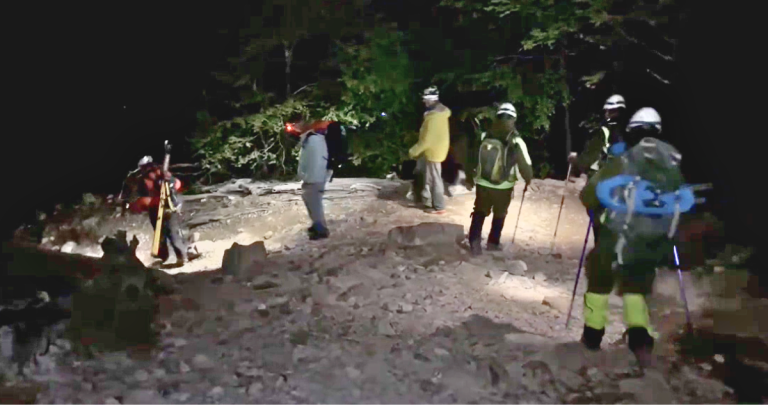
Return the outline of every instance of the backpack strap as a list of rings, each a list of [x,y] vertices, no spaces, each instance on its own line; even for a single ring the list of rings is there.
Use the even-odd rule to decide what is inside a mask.
[[[622,255],[624,248],[626,244],[626,239],[623,233],[621,233],[620,232],[618,241],[616,245],[615,246],[615,252],[617,256],[617,260],[618,264],[622,265],[624,264],[623,259],[623,255]]]

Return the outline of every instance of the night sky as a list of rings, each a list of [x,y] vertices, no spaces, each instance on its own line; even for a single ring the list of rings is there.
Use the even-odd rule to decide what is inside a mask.
[[[5,118],[13,130],[4,134],[3,162],[7,176],[19,197],[8,200],[16,215],[3,218],[4,230],[18,221],[20,215],[34,213],[34,206],[48,207],[54,203],[75,198],[87,191],[118,194],[123,176],[132,169],[143,155],[152,155],[156,160],[162,158],[165,138],[175,143],[176,161],[190,161],[185,140],[195,129],[195,113],[204,106],[203,90],[212,79],[210,73],[238,43],[230,44],[217,31],[218,27],[230,25],[239,17],[238,12],[221,6],[196,8],[160,6],[144,7],[125,2],[125,6],[53,6],[37,9],[28,6],[14,23],[19,33],[5,59],[12,64],[12,116]],[[7,171],[12,167],[19,171],[11,175]]]
[[[163,139],[177,143],[174,161],[191,161],[184,139],[195,129],[195,113],[205,105],[202,93],[212,79],[210,72],[238,49],[233,37],[217,33],[221,27],[240,25],[245,17],[243,3],[212,3],[191,7],[189,1],[178,6],[105,3],[97,6],[49,5],[26,5],[6,12],[4,25],[14,33],[5,37],[4,61],[7,99],[2,151],[5,180],[3,231],[15,226],[38,206],[45,207],[89,192],[118,194],[122,178],[144,154],[161,160]],[[759,13],[736,2],[710,5],[697,1],[681,43],[680,75],[684,81],[665,102],[676,107],[686,127],[685,151],[697,154],[697,171],[712,179],[720,189],[720,200],[742,225],[755,222],[758,216],[748,217],[748,213],[765,205],[743,189],[762,190],[762,171],[758,165],[764,129],[761,107],[764,95],[756,93],[757,78],[763,76],[759,41],[758,24],[751,22]]]

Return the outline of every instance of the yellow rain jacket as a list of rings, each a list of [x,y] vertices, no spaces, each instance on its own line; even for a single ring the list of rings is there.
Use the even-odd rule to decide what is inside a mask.
[[[450,145],[449,118],[451,115],[451,110],[439,103],[435,108],[424,113],[424,120],[420,130],[419,142],[408,151],[411,158],[416,158],[422,154],[429,162],[442,163],[446,158],[448,154]]]

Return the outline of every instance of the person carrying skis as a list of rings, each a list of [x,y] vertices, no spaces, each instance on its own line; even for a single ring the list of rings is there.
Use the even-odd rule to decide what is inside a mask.
[[[445,204],[444,187],[441,170],[441,163],[446,160],[450,146],[449,119],[452,111],[439,102],[439,94],[437,88],[433,86],[425,90],[423,97],[423,101],[426,107],[424,115],[424,120],[420,129],[419,142],[409,150],[409,156],[413,159],[418,159],[416,173],[417,179],[424,175],[424,184],[422,189],[415,183],[414,192],[414,197],[418,202],[419,196],[428,209],[427,212],[432,214],[441,215],[445,213]]]
[[[586,259],[587,292],[584,297],[584,328],[581,341],[589,350],[599,350],[607,322],[609,296],[617,284],[624,303],[624,320],[627,327],[628,344],[642,366],[648,366],[654,342],[645,296],[651,293],[656,267],[670,263],[674,243],[671,239],[676,232],[681,206],[679,198],[684,182],[679,166],[681,156],[674,147],[657,139],[661,132],[661,118],[653,108],[641,108],[630,120],[624,139],[626,152],[607,161],[599,171],[592,176],[579,197],[587,209],[595,211],[602,206],[607,206],[600,217],[594,217],[595,228],[600,227],[600,237]],[[626,182],[619,185],[626,188],[619,190],[617,180]],[[664,214],[647,215],[652,212]]]
[[[582,172],[587,173],[588,179],[592,177],[600,168],[605,162],[609,156],[622,153],[622,151],[613,147],[623,141],[624,129],[626,122],[626,104],[623,96],[616,94],[608,98],[603,106],[604,118],[600,128],[587,143],[583,153],[579,155],[574,152],[569,155],[568,160],[569,164],[573,164]],[[595,226],[593,229],[594,240],[597,241],[599,227]],[[602,213],[602,209],[599,208],[590,215],[598,216]]]
[[[162,222],[161,241],[159,248],[158,258],[165,262],[169,257],[169,243],[174,251],[179,266],[189,261],[190,257],[181,229],[181,221],[178,201],[176,193],[181,189],[182,183],[169,172],[164,173],[161,165],[155,164],[150,156],[146,156],[139,161],[138,191],[139,197],[135,202],[129,204],[129,209],[134,213],[148,212],[150,222],[154,230],[156,226],[160,201],[160,191],[163,179],[172,183],[170,200],[175,209],[165,209]]]
[[[493,213],[492,227],[487,242],[487,250],[501,251],[500,238],[510,203],[513,197],[515,184],[518,179],[518,172],[526,182],[524,193],[530,185],[533,175],[531,162],[526,145],[515,128],[517,113],[512,103],[504,103],[499,107],[489,132],[481,134],[481,143],[478,156],[478,161],[467,180],[471,187],[476,185],[476,196],[468,238],[472,254],[476,256],[482,253],[481,240],[482,228],[486,217]]]

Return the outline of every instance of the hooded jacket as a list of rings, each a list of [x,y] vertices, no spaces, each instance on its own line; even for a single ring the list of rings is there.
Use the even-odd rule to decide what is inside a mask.
[[[420,129],[419,142],[408,151],[411,158],[416,158],[423,154],[427,161],[435,163],[442,163],[447,157],[450,146],[449,117],[452,111],[442,104],[437,104],[435,107],[425,112],[424,116],[424,120]]]

